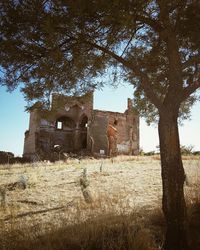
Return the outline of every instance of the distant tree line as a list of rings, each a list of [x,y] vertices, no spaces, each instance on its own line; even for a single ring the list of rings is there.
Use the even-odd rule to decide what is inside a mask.
[[[194,150],[194,146],[192,145],[187,146],[183,145],[180,146],[181,151],[181,155],[200,155],[200,151],[198,151]],[[141,147],[140,151],[140,155],[143,156],[150,156],[160,154],[159,151],[159,146],[155,147],[158,149],[156,151],[152,150],[154,151],[149,151],[145,152]]]
[[[23,157],[16,156],[16,158],[12,152],[0,151],[0,164],[9,164],[22,163],[26,163],[30,161],[27,158]]]

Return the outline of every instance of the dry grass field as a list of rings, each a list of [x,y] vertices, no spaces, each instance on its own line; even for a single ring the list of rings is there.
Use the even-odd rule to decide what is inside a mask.
[[[119,156],[112,159],[84,159],[80,161],[76,159],[70,159],[66,162],[48,163],[42,163],[7,165],[0,165],[0,186],[1,190],[0,209],[0,249],[5,250],[16,249],[47,249],[51,250],[72,249],[124,249],[145,250],[162,249],[164,230],[164,222],[161,211],[161,202],[162,194],[160,164],[159,157],[139,157]],[[185,186],[185,192],[188,208],[190,235],[191,244],[194,250],[200,250],[200,157],[184,157],[184,166],[188,180]],[[84,170],[89,185],[87,191],[91,198],[91,202],[87,202],[84,198],[80,183]],[[19,185],[15,183],[24,183],[26,187]]]

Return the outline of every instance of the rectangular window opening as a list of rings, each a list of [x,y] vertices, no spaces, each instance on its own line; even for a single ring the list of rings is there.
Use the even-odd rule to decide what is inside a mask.
[[[57,129],[61,130],[63,127],[63,125],[61,121],[58,121],[57,124]]]

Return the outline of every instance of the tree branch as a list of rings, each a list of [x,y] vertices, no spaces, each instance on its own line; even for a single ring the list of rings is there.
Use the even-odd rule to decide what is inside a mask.
[[[143,16],[138,16],[140,15],[136,16],[136,20],[143,23],[144,25],[144,23],[152,28],[157,32],[161,32],[163,28],[161,24],[158,23],[158,20],[154,20],[150,18]]]
[[[186,99],[193,93],[198,89],[200,89],[200,83],[198,82],[196,82],[183,89],[181,101],[184,101]]]
[[[141,87],[144,91],[149,100],[158,108],[159,111],[162,107],[162,103],[161,100],[160,100],[152,89],[152,87],[147,76],[141,72],[142,73],[141,78],[141,84],[140,82]]]
[[[130,38],[128,42],[121,55],[121,57],[122,57],[129,46],[134,37],[134,36],[136,33],[141,27],[139,29],[135,29]],[[142,25],[142,27],[143,27],[143,26]]]
[[[162,105],[162,103],[158,97],[154,92],[146,74],[140,70],[140,68],[136,66],[138,65],[133,65],[128,61],[123,58],[124,57],[119,56],[112,51],[107,48],[97,44],[89,41],[85,41],[86,43],[99,50],[109,55],[120,63],[124,66],[136,73],[140,78],[141,80],[141,87],[144,91],[147,96],[154,105],[159,109],[161,109]]]
[[[188,86],[183,89],[182,92],[181,100],[182,102],[185,98],[186,99],[199,88],[200,88],[200,83],[199,78],[200,74],[198,66],[195,67],[195,72],[188,78],[187,83],[188,81]]]
[[[187,67],[191,66],[195,63],[200,63],[200,55],[198,55],[200,54],[196,55],[192,57],[190,57],[187,61],[182,64],[183,69],[187,68]]]
[[[95,48],[109,55],[116,60],[125,66],[132,70],[133,68],[132,64],[123,58],[124,57],[119,56],[112,51],[107,48],[92,42],[91,42],[87,40],[85,42]]]

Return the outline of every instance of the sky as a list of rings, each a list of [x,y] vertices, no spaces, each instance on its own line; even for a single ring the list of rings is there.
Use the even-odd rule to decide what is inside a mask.
[[[21,156],[23,153],[24,136],[24,132],[28,129],[29,123],[29,113],[25,112],[26,103],[20,90],[18,89],[11,93],[7,92],[5,87],[0,87],[0,151],[6,151],[13,152],[17,156]],[[110,111],[120,112],[124,112],[127,107],[127,98],[133,98],[133,90],[132,86],[126,85],[121,85],[116,88],[110,87],[105,87],[101,90],[95,91],[94,96],[94,109],[98,109]],[[192,109],[191,120],[185,121],[183,125],[179,128],[181,145],[189,146],[190,145],[194,146],[194,151],[200,151],[200,103],[197,103]],[[146,122],[142,119],[140,119],[140,147],[146,152],[156,150],[156,146],[159,144],[157,128],[155,125],[147,126]]]

